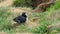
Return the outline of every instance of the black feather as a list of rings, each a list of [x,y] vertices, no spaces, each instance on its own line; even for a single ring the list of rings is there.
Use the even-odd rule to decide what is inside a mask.
[[[12,20],[18,23],[19,24],[27,22],[26,21],[27,16],[26,15],[24,11],[22,14],[22,15],[17,17]]]

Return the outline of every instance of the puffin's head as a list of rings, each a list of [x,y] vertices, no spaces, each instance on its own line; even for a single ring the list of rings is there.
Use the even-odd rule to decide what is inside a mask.
[[[22,16],[27,17],[26,14],[26,12],[24,12],[23,11]]]

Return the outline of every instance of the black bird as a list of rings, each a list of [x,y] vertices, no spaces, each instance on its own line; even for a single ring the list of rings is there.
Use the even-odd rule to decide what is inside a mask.
[[[18,23],[17,24],[25,23],[26,21],[26,19],[27,17],[25,12],[23,12],[22,15],[17,17],[12,20]]]

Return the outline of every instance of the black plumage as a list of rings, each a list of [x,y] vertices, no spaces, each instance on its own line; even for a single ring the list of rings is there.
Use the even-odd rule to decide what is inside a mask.
[[[13,20],[19,24],[27,22],[26,21],[27,16],[26,15],[24,11],[22,14],[22,15],[15,18]]]

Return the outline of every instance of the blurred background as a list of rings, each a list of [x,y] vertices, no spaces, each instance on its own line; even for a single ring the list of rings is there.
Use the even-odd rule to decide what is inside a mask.
[[[60,34],[60,0],[0,0],[0,34]],[[17,23],[13,21],[14,18],[21,15],[23,13],[21,12],[26,12],[27,18],[26,22],[23,24],[21,24],[17,26],[16,24]]]

